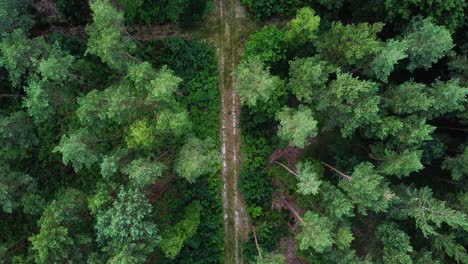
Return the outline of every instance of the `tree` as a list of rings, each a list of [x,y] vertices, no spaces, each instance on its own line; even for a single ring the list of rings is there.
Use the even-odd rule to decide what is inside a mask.
[[[236,84],[236,90],[238,93],[243,104],[251,107],[255,107],[259,101],[268,101],[275,98],[275,92],[284,84],[279,78],[270,74],[269,70],[259,58],[255,57],[242,61],[237,68],[235,72]]]
[[[323,181],[320,187],[320,192],[319,192],[323,206],[328,215],[336,219],[340,219],[346,217],[354,216],[354,205],[342,190],[333,185],[327,181]]]
[[[394,175],[400,178],[408,176],[410,173],[419,171],[424,168],[421,162],[421,157],[423,152],[419,150],[412,150],[406,149],[399,153],[385,148],[383,155],[379,160],[383,160],[382,161],[378,168],[381,173],[385,175]]]
[[[308,144],[308,139],[317,135],[317,122],[314,118],[311,110],[300,106],[298,110],[291,109],[287,107],[284,107],[283,110],[276,114],[276,118],[279,122],[278,135],[282,140],[287,141],[291,145],[296,147],[303,148]]]
[[[380,98],[377,94],[378,88],[377,83],[361,80],[348,73],[337,72],[337,78],[329,84],[328,89],[318,91],[314,96],[317,110],[323,113],[327,116],[324,126],[327,130],[338,126],[341,128],[341,132],[344,137],[348,137],[358,128],[364,125],[376,122],[380,118],[378,117]]]
[[[434,98],[426,93],[427,88],[424,84],[411,81],[409,81],[395,87],[389,88],[384,95],[384,103],[394,112],[398,114],[408,114],[419,113],[427,111],[435,103]]]
[[[453,32],[458,28],[463,26],[465,19],[465,10],[467,6],[466,1],[460,0],[452,0],[436,2],[429,0],[411,0],[407,1],[389,0],[385,0],[386,14],[386,19],[398,25],[402,24],[406,24],[413,18],[418,16],[429,17],[433,19],[437,24],[445,26]]]
[[[388,187],[388,183],[386,183],[383,177],[376,172],[373,165],[368,162],[362,162],[354,168],[353,174],[350,178],[346,178],[339,183],[340,188],[342,188],[350,198],[353,203],[357,205],[358,209],[361,213],[365,214],[366,209],[370,209],[377,212],[381,212],[387,209],[389,201],[393,195]]]
[[[30,0],[3,0],[0,4],[0,32],[11,32],[16,29],[21,29],[26,32],[32,27],[33,23],[32,17],[30,11]]]
[[[302,231],[296,236],[299,242],[299,247],[302,251],[311,248],[317,252],[320,253],[331,247],[334,242],[333,239],[333,235],[332,235],[334,226],[333,222],[325,216],[321,216],[316,213],[308,211],[304,214],[301,224]]]
[[[9,116],[0,116],[0,143],[2,147],[0,151],[0,160],[19,160],[28,157],[28,152],[39,143],[34,126],[30,119],[24,111],[12,112]]]
[[[413,20],[404,36],[404,40],[407,42],[409,47],[407,51],[409,62],[407,68],[411,71],[420,68],[428,69],[441,58],[447,55],[454,45],[450,32],[442,26],[438,26],[432,23],[431,19],[426,19],[422,20]]]
[[[442,167],[444,170],[448,170],[451,172],[451,176],[453,180],[460,181],[464,176],[468,175],[468,146],[465,146],[463,152],[463,153],[454,157],[450,157],[443,161]]]
[[[321,56],[327,61],[338,66],[344,67],[361,65],[363,61],[371,59],[376,53],[380,51],[381,47],[376,35],[384,28],[382,23],[369,24],[367,23],[344,25],[340,21],[332,24],[331,30],[323,34],[316,43],[317,49]]]
[[[111,68],[114,70],[121,71],[125,70],[130,62],[137,60],[129,54],[136,46],[123,32],[124,18],[122,13],[113,7],[108,0],[97,0],[90,3],[93,19],[93,23],[87,26],[86,30],[89,36],[86,54],[96,55]]]
[[[290,21],[287,25],[287,30],[285,36],[286,41],[293,45],[299,45],[307,42],[316,39],[318,30],[320,25],[320,16],[316,15],[314,10],[308,7],[305,7],[298,10],[295,18]]]
[[[165,231],[162,236],[163,238],[160,245],[163,251],[169,259],[174,259],[178,255],[182,247],[186,240],[194,236],[197,230],[200,223],[200,214],[203,208],[199,202],[195,201],[188,205],[186,209],[182,220],[176,224]]]
[[[465,110],[465,106],[467,101],[468,87],[462,86],[459,84],[459,80],[457,79],[444,82],[438,80],[432,84],[428,91],[429,96],[435,99],[430,112],[434,117],[439,117],[447,113],[457,111],[461,111]]]
[[[384,246],[383,251],[383,263],[387,264],[409,264],[413,263],[410,255],[413,251],[410,241],[410,237],[406,233],[402,231],[393,223],[383,224],[378,227],[377,233]]]
[[[60,152],[62,155],[62,159],[64,164],[68,164],[70,163],[76,172],[80,171],[84,167],[90,168],[94,164],[98,161],[98,155],[91,150],[87,143],[93,140],[92,136],[85,129],[81,129],[71,134],[63,136],[60,141],[60,144],[54,148],[53,152]]]
[[[323,173],[323,168],[317,160],[312,162],[301,162],[297,164],[297,176],[299,180],[298,187],[298,192],[304,195],[310,195],[308,194],[316,195],[322,182],[320,178],[322,177]]]
[[[377,79],[386,83],[388,80],[389,75],[393,72],[395,65],[397,65],[400,60],[404,59],[409,56],[405,53],[409,47],[407,41],[400,41],[392,39],[385,43],[385,45],[375,57],[372,61],[370,66],[370,70],[373,77],[377,78]]]
[[[129,259],[134,258],[138,263],[145,262],[147,257],[160,242],[160,237],[158,229],[154,223],[150,220],[152,209],[151,205],[143,193],[140,189],[132,188],[128,189],[121,187],[117,198],[113,203],[111,207],[106,210],[100,210],[97,215],[97,222],[96,226],[97,234],[97,240],[105,252],[109,253],[113,260],[120,259]]]
[[[438,200],[432,196],[432,189],[425,187],[418,189],[412,187],[400,186],[397,190],[397,197],[396,199],[397,205],[391,213],[394,217],[401,219],[413,218],[417,226],[423,234],[426,237],[438,234],[438,230],[442,225],[444,223],[453,228],[459,228],[465,231],[468,231],[468,222],[467,222],[465,213],[446,207],[446,202]]]
[[[129,176],[130,181],[134,186],[139,187],[143,187],[149,184],[153,183],[162,176],[163,172],[167,167],[162,163],[141,158],[133,160],[128,166],[126,166],[123,170],[124,173]]]
[[[36,263],[61,263],[65,260],[80,263],[84,260],[91,249],[92,235],[88,233],[91,220],[88,213],[86,196],[82,193],[73,189],[69,189],[59,193],[57,199],[52,201],[46,208],[38,223],[40,227],[39,233],[30,238],[35,255]]]
[[[180,151],[177,158],[175,170],[179,176],[184,178],[192,184],[199,176],[217,171],[220,164],[220,156],[213,140],[209,138],[202,140],[192,137],[190,137]]]
[[[28,40],[23,30],[19,29],[10,34],[6,34],[3,38],[0,47],[2,51],[0,65],[6,68],[9,74],[9,79],[13,87],[19,86],[22,78],[26,73],[32,66],[31,58],[35,58],[39,55],[37,49],[33,48],[32,42]]]
[[[249,41],[245,44],[244,53],[244,59],[248,60],[251,58],[258,57],[258,59],[267,65],[285,59],[285,47],[284,43],[285,39],[285,32],[274,25],[270,25],[268,26],[264,26],[261,30],[256,32],[250,36]]]
[[[328,80],[330,74],[334,70],[328,64],[317,57],[310,57],[308,58],[297,58],[289,62],[290,67],[289,72],[289,86],[296,98],[303,102],[310,102],[314,100],[313,96],[322,90]]]
[[[12,170],[9,164],[5,163],[0,160],[0,206],[4,212],[8,213],[12,213],[14,209],[18,206],[21,198],[28,188],[33,183],[33,179],[29,175],[19,172]]]
[[[454,234],[450,234],[446,235],[444,234],[440,234],[435,236],[434,243],[434,248],[440,251],[444,251],[448,256],[454,259],[458,263],[468,263],[468,255],[464,246],[456,242]]]

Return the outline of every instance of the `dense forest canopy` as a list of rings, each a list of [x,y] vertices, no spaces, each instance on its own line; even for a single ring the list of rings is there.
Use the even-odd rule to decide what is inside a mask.
[[[270,264],[291,263],[387,263],[468,263],[468,181],[468,57],[467,2],[462,0],[435,1],[431,0],[241,0],[248,17],[239,24],[239,63],[225,76],[233,77],[241,105],[240,127],[241,151],[235,158],[241,161],[239,187],[248,212],[247,240],[241,242],[244,263]],[[222,106],[223,91],[218,89],[221,73],[226,73],[214,34],[223,26],[210,24],[220,0],[42,0],[1,0],[0,13],[0,263],[224,263],[223,220],[222,141],[218,132],[223,129]],[[153,39],[141,36],[140,28],[148,28]]]

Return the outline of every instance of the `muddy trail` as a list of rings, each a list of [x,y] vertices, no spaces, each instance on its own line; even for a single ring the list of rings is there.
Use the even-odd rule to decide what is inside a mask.
[[[242,263],[241,242],[248,240],[249,225],[244,202],[238,186],[240,166],[240,130],[239,126],[240,110],[240,104],[239,97],[234,89],[235,81],[232,74],[239,60],[241,48],[240,36],[242,31],[241,20],[245,19],[245,12],[241,6],[239,0],[216,0],[216,10],[219,26],[216,42],[218,53],[219,86],[221,99],[221,110],[220,117],[221,125],[220,130],[222,161],[222,172],[223,186],[222,195],[223,205],[224,245],[224,251],[225,259],[224,263],[228,264],[235,263]]]

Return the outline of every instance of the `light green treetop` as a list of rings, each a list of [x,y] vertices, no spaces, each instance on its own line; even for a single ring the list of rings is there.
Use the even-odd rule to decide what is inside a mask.
[[[314,10],[308,7],[305,7],[298,10],[295,18],[288,23],[286,27],[287,29],[285,37],[288,42],[293,45],[301,44],[315,39],[320,25],[320,16],[316,15]]]
[[[200,176],[209,173],[213,172],[218,170],[221,161],[219,152],[216,147],[214,141],[210,138],[203,140],[196,138],[190,137],[180,151],[177,158],[175,170],[179,176],[184,178],[188,181],[192,183]]]
[[[259,58],[255,57],[242,61],[237,68],[235,72],[236,84],[236,90],[238,93],[243,104],[251,107],[255,107],[258,101],[267,101],[272,98],[274,94],[284,83],[277,77],[270,74],[269,70]]]
[[[308,144],[308,139],[317,135],[317,122],[314,118],[313,114],[311,110],[305,107],[301,107],[297,110],[292,109],[285,106],[281,111],[277,113],[276,118],[279,122],[278,136],[282,139],[286,141],[291,145],[296,147],[303,148]]]
[[[302,251],[311,248],[317,252],[320,253],[331,247],[334,242],[333,235],[334,223],[329,219],[325,216],[321,216],[315,212],[307,211],[304,215],[302,220],[300,224],[302,229],[302,230],[297,236],[299,243],[299,247]]]
[[[123,34],[124,18],[123,13],[114,8],[108,0],[95,0],[90,3],[93,16],[93,23],[87,26],[86,30],[89,36],[88,41],[88,47],[86,53],[98,56],[111,68],[118,71],[124,71],[132,60],[136,60],[129,54],[136,46],[130,39],[129,37]]]
[[[297,166],[297,176],[299,180],[298,185],[298,192],[304,195],[308,195],[310,194],[315,195],[319,192],[319,188],[322,182],[321,179],[324,171],[322,166],[318,161],[299,162],[296,166]]]
[[[315,98],[316,94],[318,94],[328,81],[329,75],[333,70],[328,64],[317,57],[311,57],[307,58],[297,58],[289,62],[290,67],[289,74],[289,86],[291,89],[293,94],[302,102],[312,102]]]

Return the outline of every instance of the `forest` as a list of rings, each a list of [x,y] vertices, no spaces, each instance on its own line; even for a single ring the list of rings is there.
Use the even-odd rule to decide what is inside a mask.
[[[468,264],[468,226],[468,2],[462,0],[66,0],[0,0],[0,264],[52,263],[123,264],[155,263],[338,264]]]

